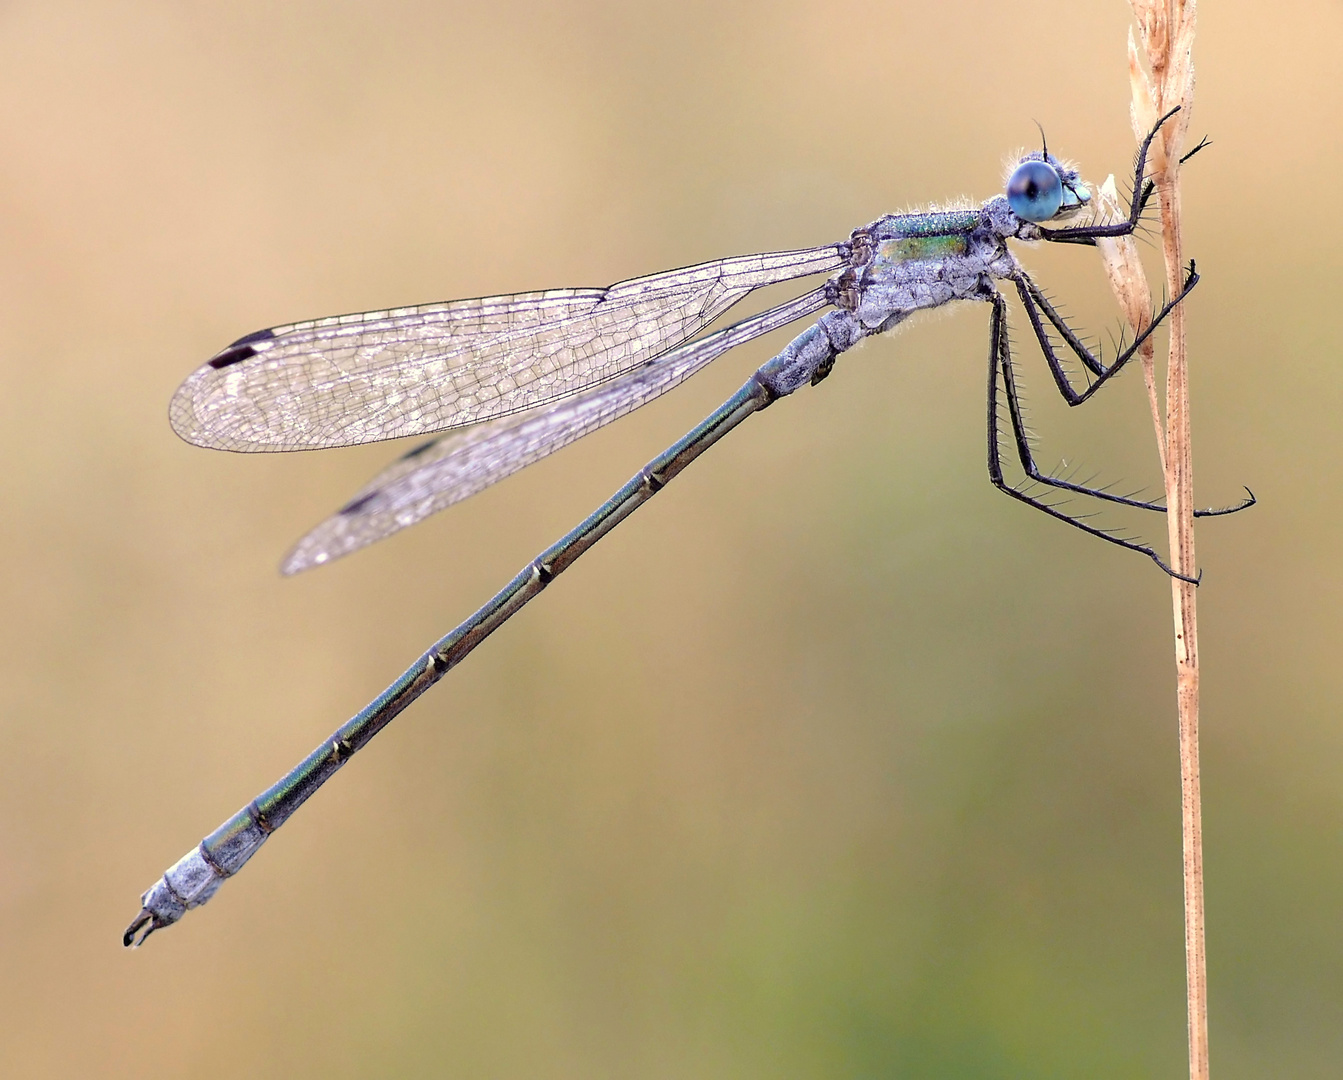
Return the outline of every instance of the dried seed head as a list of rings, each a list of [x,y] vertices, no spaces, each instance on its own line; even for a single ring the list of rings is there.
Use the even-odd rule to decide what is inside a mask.
[[[1145,53],[1154,71],[1160,71],[1164,68],[1169,46],[1169,29],[1167,23],[1165,0],[1129,0],[1141,33]]]
[[[1151,291],[1139,254],[1136,241],[1130,235],[1119,237],[1098,237],[1096,242],[1110,286],[1135,334],[1145,329],[1151,317]],[[1117,196],[1114,179],[1111,174],[1098,191],[1099,207],[1104,214],[1115,217],[1126,217],[1127,209],[1121,206]],[[1144,348],[1145,353],[1150,347],[1150,342]]]
[[[1194,83],[1192,48],[1196,23],[1196,0],[1170,0],[1169,9],[1166,0],[1130,0],[1151,75],[1147,74],[1139,58],[1132,29],[1129,34],[1129,67],[1133,99],[1132,116],[1136,136],[1141,140],[1159,115],[1179,104],[1181,112],[1163,128],[1159,138],[1154,140],[1151,157],[1153,175],[1171,179],[1182,150],[1191,118]]]
[[[1136,139],[1140,142],[1153,128],[1159,115],[1156,89],[1140,61],[1131,27],[1128,36],[1128,59],[1132,98],[1131,121]],[[1154,140],[1149,154],[1151,171],[1155,173],[1164,172],[1165,166],[1164,142],[1160,137]]]

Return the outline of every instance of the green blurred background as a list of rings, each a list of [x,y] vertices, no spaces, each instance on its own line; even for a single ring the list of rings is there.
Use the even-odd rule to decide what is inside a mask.
[[[1122,1],[1042,8],[989,3],[83,4],[43,0],[0,9],[0,499],[0,1072],[7,1076],[1178,1077],[1185,1071],[1179,805],[1169,587],[1158,569],[998,496],[985,479],[982,423],[987,310],[960,309],[845,356],[832,379],[753,420],[636,516],[381,737],[206,908],[131,954],[119,936],[161,870],[293,763],[535,554],[737,386],[786,336],[733,353],[674,395],[439,518],[322,571],[283,581],[274,568],[291,541],[353,493],[397,448],[243,458],[178,442],[164,415],[177,382],[222,345],[257,327],[334,312],[620,278],[723,255],[836,241],[886,211],[998,190],[1006,154],[1037,139],[1033,119],[1097,181],[1131,161]],[[1186,172],[1187,245],[1206,277],[1191,301],[1196,477],[1201,505],[1257,491],[1258,509],[1199,529],[1211,1058],[1217,1077],[1336,1077],[1343,1068],[1343,840],[1338,419],[1343,400],[1336,261],[1340,238],[1343,9],[1334,0],[1266,5],[1204,4],[1193,132],[1215,142]],[[1136,371],[1082,411],[1063,409],[1033,354],[1024,367],[1045,460],[1155,486],[1152,434]],[[1119,319],[1092,252],[1024,253],[1078,322],[1104,336]]]

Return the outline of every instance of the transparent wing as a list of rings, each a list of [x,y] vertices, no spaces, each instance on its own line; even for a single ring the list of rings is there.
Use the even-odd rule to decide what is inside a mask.
[[[357,444],[469,425],[537,407],[617,377],[690,338],[755,288],[833,270],[845,263],[847,244],[729,258],[621,282],[604,289],[554,290],[434,304],[326,318],[259,331],[231,344],[185,380],[170,404],[170,422],[181,437],[197,445],[239,451],[298,450]]]
[[[624,415],[673,388],[727,350],[827,306],[824,289],[819,289],[680,347],[604,385],[537,411],[507,417],[419,446],[380,473],[345,506],[302,539],[282,562],[282,571],[288,575],[355,551],[472,495]]]

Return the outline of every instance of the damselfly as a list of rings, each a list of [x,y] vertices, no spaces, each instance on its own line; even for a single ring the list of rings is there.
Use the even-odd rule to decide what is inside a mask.
[[[208,836],[143,895],[141,911],[123,937],[131,946],[206,901],[314,791],[384,726],[610,530],[746,417],[830,373],[837,357],[869,336],[890,330],[917,312],[961,300],[989,304],[988,469],[992,484],[1012,497],[1113,544],[1144,554],[1171,573],[1154,549],[1071,516],[1036,492],[1054,489],[1157,512],[1162,506],[1048,475],[1036,466],[1020,406],[1000,282],[1015,289],[1059,392],[1071,406],[1085,402],[1113,377],[1199,279],[1191,262],[1183,288],[1108,366],[1072,330],[1009,250],[1008,240],[1082,244],[1133,233],[1152,190],[1144,165],[1153,138],[1171,113],[1148,134],[1137,155],[1129,214],[1124,220],[1067,225],[1092,199],[1076,170],[1043,149],[1022,156],[1001,194],[980,207],[886,216],[853,232],[847,241],[804,250],[723,259],[597,288],[532,292],[335,317],[266,329],[235,341],[187,379],[172,400],[170,416],[177,433],[194,444],[238,451],[277,451],[342,446],[417,434],[457,431],[419,446],[397,461],[297,545],[282,565],[286,574],[316,566],[393,533],[504,478],[664,393],[734,346],[830,307],[701,424],[648,464],[588,518],[531,562],[492,600],[432,647],[388,688],[283,778]],[[755,288],[827,273],[824,285],[736,324],[696,337]],[[1000,392],[1025,483],[1008,482],[1000,458]],[[1089,385],[1075,389],[1046,322],[1085,368]]]

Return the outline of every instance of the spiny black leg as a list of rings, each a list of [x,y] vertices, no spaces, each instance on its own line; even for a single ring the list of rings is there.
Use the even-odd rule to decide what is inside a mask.
[[[1069,400],[1070,406],[1083,403],[1096,393],[1109,379],[1119,372],[1132,356],[1136,354],[1141,347],[1176,306],[1184,300],[1197,284],[1200,279],[1196,270],[1195,261],[1191,259],[1184,285],[1176,296],[1170,299],[1153,318],[1146,328],[1136,335],[1129,347],[1118,354],[1113,362],[1100,373],[1095,381],[1085,391],[1078,395],[1076,401]]]
[[[1181,166],[1211,143],[1210,137],[1205,135],[1194,147],[1179,159]],[[1148,179],[1143,188],[1139,210],[1140,214],[1144,211],[1151,197],[1155,191],[1155,181]]]
[[[1055,310],[1032,280],[1024,274],[1014,280],[1047,364],[1062,394],[1070,404],[1080,403],[1095,389],[1094,385],[1083,394],[1073,391],[1037,311],[1037,304],[1087,367],[1102,378],[1108,378],[1133,351],[1124,354],[1108,369],[1092,354]],[[1033,460],[1028,441],[1021,437],[1024,425],[1019,424],[1020,409],[1017,404],[1010,356],[1005,355],[1002,362],[1005,387],[1018,436],[1018,455],[1023,469],[1028,476],[1039,483],[1139,509],[1165,513],[1166,507],[1157,503],[1136,499],[1051,476],[1040,471]],[[1232,506],[1194,511],[1196,517],[1220,516],[1248,508],[1256,501],[1250,492],[1249,497]]]
[[[1025,288],[1029,290],[1031,297],[1087,369],[1099,377],[1105,373],[1105,368],[1099,355],[1094,355],[1078,335],[1055,308],[1050,300],[1033,280],[1026,278]],[[1038,332],[1037,338],[1044,339]],[[1018,283],[1019,291],[1022,284]]]
[[[1079,228],[1044,230],[1044,239],[1060,243],[1094,246],[1097,233],[1091,230],[1096,227],[1079,227]],[[1119,225],[1120,232],[1101,233],[1100,235],[1121,235],[1136,229],[1138,220],[1145,212],[1149,202],[1156,189],[1155,181],[1148,179],[1142,185],[1135,216],[1131,214],[1129,225]],[[1185,163],[1197,153],[1210,144],[1210,140],[1206,135],[1194,148],[1180,158],[1181,164]]]
[[[1098,376],[1105,374],[1105,368],[1101,359],[1093,354],[1057,311],[1037,284],[1023,272],[1016,283],[1024,304],[1032,311],[1036,304],[1086,367],[1094,374]],[[1043,344],[1046,339],[1042,328],[1036,334]],[[1037,316],[1032,325],[1039,321]]]
[[[1009,345],[1005,342],[1000,353],[1000,365],[1002,370],[1003,384],[1013,428],[1019,461],[1024,472],[1031,480],[1044,485],[1139,509],[1160,512],[1165,512],[1165,507],[1159,504],[1115,494],[1106,490],[1074,482],[1042,472],[1035,462],[1024,423],[1015,381],[1015,375]],[[1041,333],[1037,325],[1037,336]]]
[[[988,436],[987,465],[992,484],[1002,490],[1005,484],[1000,455],[1000,435],[998,409],[999,352],[1001,340],[1005,332],[1006,305],[1000,294],[994,294],[990,325],[990,346],[988,370],[987,403]]]
[[[1022,271],[1013,280],[1043,354],[1062,396],[1072,404],[1072,398],[1077,395],[1054,349],[1053,344],[1040,319],[1041,309],[1087,369],[1098,377],[1105,374],[1105,368],[1099,357],[1095,356],[1063,319],[1029,276]]]
[[[1257,498],[1249,487],[1245,487],[1247,497],[1232,505],[1226,507],[1197,510],[1193,511],[1193,517],[1197,518],[1226,516],[1251,507],[1257,504]]]
[[[1014,369],[1009,347],[1005,341],[1000,352],[1003,385],[1016,443],[1018,459],[1026,476],[1040,484],[1143,510],[1165,512],[1165,507],[1159,504],[1132,498],[1046,474],[1039,469],[1034,459],[1025,427],[1016,386]],[[1023,292],[1023,299],[1057,382],[1064,379],[1056,357],[1052,356],[1038,318],[1031,305],[1031,297]],[[1018,288],[1023,289],[1019,281]]]
[[[988,469],[991,481],[998,490],[1048,515],[1113,544],[1145,555],[1150,558],[1170,576],[1197,585],[1199,580],[1177,573],[1151,548],[1090,525],[1009,484],[1002,470],[999,447],[1000,435],[997,394],[999,374],[1001,370],[1016,445],[1024,463],[1031,458],[1028,438],[1021,415],[1019,398],[1016,392],[1006,328],[1006,304],[1001,295],[994,295],[991,321],[987,405],[988,435]]]
[[[1005,353],[1002,359],[1004,386],[1015,433],[1020,463],[1027,476],[1038,483],[1138,509],[1165,513],[1166,507],[1158,503],[1115,494],[1107,490],[1077,483],[1042,472],[1035,463],[1028,439],[1024,435],[1024,425],[1015,387],[1014,372],[1010,355]],[[1066,378],[1045,334],[1033,305],[1036,297],[1025,292],[1022,283],[1018,280],[1017,285],[1043,351],[1057,382],[1066,383]],[[1253,503],[1252,498],[1233,507],[1196,511],[1196,516],[1216,516],[1245,508]],[[1061,328],[1065,334],[1073,334],[1063,323]]]
[[[1015,373],[1012,364],[1005,303],[1000,296],[994,301],[997,326],[991,328],[992,341],[997,342],[996,357],[991,356],[991,379],[990,392],[994,430],[993,445],[995,450],[999,444],[998,417],[996,405],[997,381],[1000,370],[1012,430],[1018,458],[1032,480],[1036,471],[1019,395],[1015,383]],[[997,476],[1002,477],[1000,464]]]
[[[1133,342],[1107,367],[1093,354],[1052,308],[1034,283],[1022,272],[1013,277],[1042,350],[1061,394],[1070,406],[1079,405],[1087,400],[1124,366],[1176,306],[1189,294],[1200,279],[1192,259],[1184,286],[1178,294],[1164,305],[1144,330],[1136,336]],[[1040,319],[1037,304],[1042,306],[1050,320],[1060,331],[1070,348],[1097,378],[1087,389],[1078,392],[1071,385]]]
[[[1145,176],[1147,155],[1153,140],[1164,123],[1181,110],[1179,105],[1159,119],[1140,145],[1135,158],[1135,169],[1129,217],[1122,222],[1055,229],[1041,229],[1042,239],[1057,242],[1085,243],[1097,237],[1110,237],[1128,235],[1137,227],[1144,206]]]

